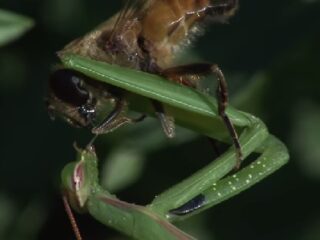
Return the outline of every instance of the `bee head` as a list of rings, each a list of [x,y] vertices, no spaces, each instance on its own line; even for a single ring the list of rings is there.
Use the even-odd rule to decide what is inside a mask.
[[[73,70],[67,69],[59,69],[51,74],[49,81],[49,95],[46,101],[49,114],[53,117],[56,115],[60,116],[73,126],[81,127],[85,127],[89,125],[95,119],[96,113],[96,99],[92,95],[91,91],[86,87],[86,83],[85,81],[87,77],[80,73]]]

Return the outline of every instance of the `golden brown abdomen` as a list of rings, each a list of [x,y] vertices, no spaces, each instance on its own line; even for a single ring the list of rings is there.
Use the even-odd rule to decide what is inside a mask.
[[[152,58],[154,58],[160,67],[165,67],[171,62],[172,56],[175,51],[182,42],[189,37],[191,28],[199,21],[203,18],[205,9],[210,6],[210,1],[206,0],[155,0],[149,7],[142,20],[142,36],[149,44],[148,49]]]

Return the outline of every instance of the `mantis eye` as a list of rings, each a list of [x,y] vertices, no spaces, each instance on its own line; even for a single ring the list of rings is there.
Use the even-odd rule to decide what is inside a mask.
[[[74,71],[67,69],[61,69],[54,72],[51,76],[49,82],[51,90],[57,98],[64,102],[74,106],[81,106],[87,103],[90,98],[89,92],[84,88],[83,83],[82,76],[78,73]]]

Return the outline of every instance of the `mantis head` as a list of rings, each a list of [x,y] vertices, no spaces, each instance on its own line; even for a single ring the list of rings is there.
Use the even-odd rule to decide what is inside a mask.
[[[93,146],[90,146],[85,149],[80,149],[75,147],[78,153],[77,156],[77,160],[66,165],[62,172],[62,185],[63,191],[73,209],[77,210],[78,212],[82,212],[86,211],[86,204],[90,195],[97,185],[98,178],[97,167],[97,158]]]

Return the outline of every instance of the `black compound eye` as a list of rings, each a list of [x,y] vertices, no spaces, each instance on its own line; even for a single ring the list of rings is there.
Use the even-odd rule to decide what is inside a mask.
[[[75,106],[80,106],[86,104],[90,97],[89,93],[82,85],[82,80],[83,76],[75,71],[67,69],[61,69],[54,72],[51,76],[49,82],[51,90],[55,95],[56,97],[65,102]]]

